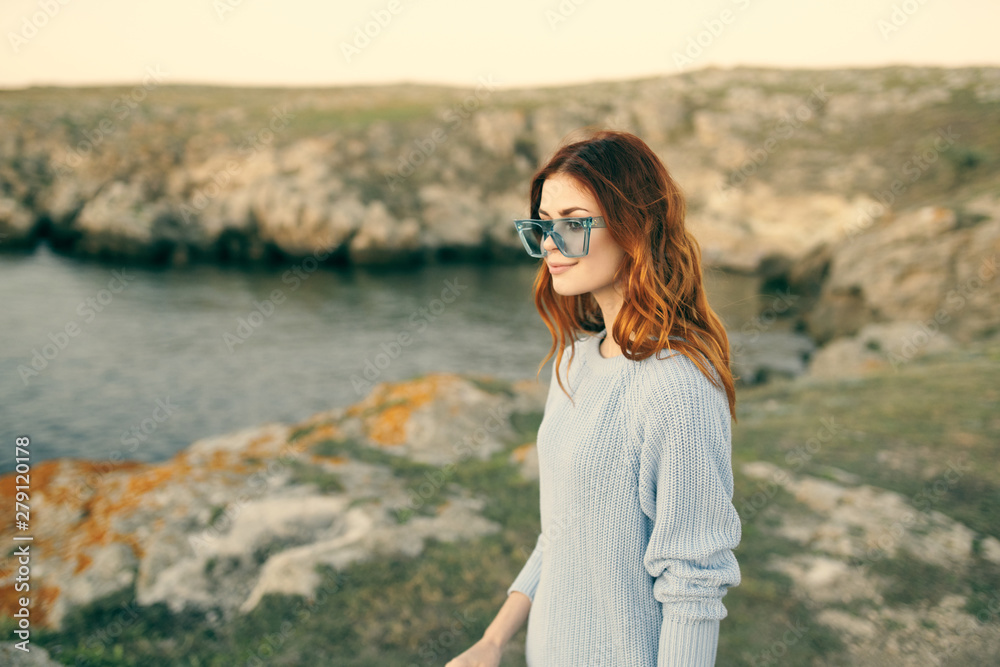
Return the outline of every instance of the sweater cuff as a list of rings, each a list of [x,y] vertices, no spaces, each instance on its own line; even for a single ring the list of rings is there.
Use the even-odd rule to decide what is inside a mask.
[[[525,594],[532,602],[540,579],[542,555],[542,551],[536,544],[536,547],[517,576],[514,581],[507,590],[508,597],[512,591],[516,590]]]
[[[684,622],[664,614],[659,642],[657,667],[711,667],[715,665],[720,623],[719,619],[707,619],[690,622]]]

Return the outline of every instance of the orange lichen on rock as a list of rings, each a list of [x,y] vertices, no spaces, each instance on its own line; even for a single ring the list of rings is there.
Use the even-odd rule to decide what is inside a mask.
[[[413,410],[418,407],[434,400],[442,387],[459,380],[453,374],[439,373],[408,381],[392,384],[381,384],[363,401],[348,408],[345,414],[363,418],[368,436],[374,442],[384,445],[397,445],[405,442],[407,423]]]
[[[532,442],[528,442],[517,447],[512,451],[511,455],[516,463],[521,463],[525,462],[528,453],[533,447],[534,449],[536,443]]]
[[[349,459],[343,456],[336,455],[334,456],[324,456],[313,454],[312,459],[313,462],[324,462],[336,465],[340,465],[346,463]]]
[[[59,586],[50,586],[42,585],[36,590],[33,600],[34,607],[32,612],[34,616],[34,622],[39,626],[44,626],[48,624],[48,612],[54,605],[62,592]]]
[[[105,461],[100,462],[72,459],[50,459],[33,465],[28,476],[28,484],[24,484],[24,479],[17,480],[17,473],[10,473],[0,477],[0,497],[14,499],[18,486],[28,486],[29,500],[35,494],[44,495],[48,501],[59,504],[77,501],[85,495],[85,488],[94,489],[107,475],[122,470],[130,470],[145,464],[132,461],[123,461],[119,462]],[[72,486],[61,480],[72,481]]]
[[[24,592],[17,591],[13,585],[0,586],[0,615],[11,617],[20,607],[18,600],[21,597],[27,597]],[[29,589],[28,596],[34,597],[33,592]],[[4,572],[4,577],[10,576],[11,573]]]
[[[272,455],[272,450],[264,446],[273,442],[273,438],[267,434],[262,436],[254,438],[248,443],[241,454],[243,458],[265,458]]]
[[[141,494],[146,494],[182,474],[187,474],[190,470],[190,466],[186,461],[173,464],[163,464],[151,466],[145,471],[129,478],[127,495],[131,497]]]
[[[74,571],[75,574],[78,574],[88,567],[92,562],[92,558],[87,554],[83,552],[79,552],[76,557],[76,565]]]
[[[332,423],[327,423],[319,426],[309,433],[307,437],[312,441],[319,440],[334,440],[339,438],[341,434],[339,427]]]
[[[113,543],[129,544],[136,556],[141,558],[144,550],[140,541],[135,535],[120,533],[112,528],[112,521],[117,517],[125,515],[135,507],[135,500],[116,490],[104,496],[100,497],[88,504],[88,512],[85,518],[73,528],[72,544],[68,551],[77,551],[77,572],[86,567],[80,565],[82,559],[86,558],[89,565],[89,558],[84,554],[92,548],[104,546]]]
[[[20,608],[19,597],[27,597],[31,600],[29,608],[32,625],[36,627],[44,627],[47,623],[48,611],[58,598],[61,589],[57,586],[48,586],[32,583],[29,592],[17,592],[13,586],[4,586],[0,592],[0,614],[11,616]]]
[[[115,477],[105,477],[103,487],[85,504],[86,514],[71,530],[71,544],[59,547],[69,558],[72,551],[77,553],[76,572],[80,571],[89,565],[89,557],[84,555],[94,547],[100,547],[112,543],[124,543],[130,546],[137,557],[141,558],[145,549],[136,535],[120,533],[112,528],[112,522],[118,517],[124,516],[143,503],[142,496],[181,476],[190,474],[191,467],[185,460],[179,464],[175,461],[157,464],[141,464],[142,470],[126,479]]]
[[[33,465],[30,472],[27,476],[31,491],[43,491],[50,487],[53,479],[59,471],[60,463],[59,459],[54,459],[41,462]],[[24,482],[24,476],[13,472],[0,477],[0,495],[5,498],[15,498],[16,486],[26,486]],[[21,480],[15,481],[18,476],[22,476]]]
[[[384,445],[396,445],[404,443],[406,434],[405,427],[414,406],[410,404],[398,404],[386,408],[378,413],[375,419],[370,420],[368,426],[368,435],[374,442]]]
[[[216,470],[230,468],[230,457],[229,453],[221,450],[216,450],[212,455],[211,459],[208,464],[208,468]]]
[[[339,440],[342,436],[341,429],[334,423],[327,422],[319,425],[291,441],[284,443],[282,449],[283,452],[287,452],[302,453],[316,443],[328,440]],[[292,430],[308,428],[308,424],[300,424],[295,426]]]

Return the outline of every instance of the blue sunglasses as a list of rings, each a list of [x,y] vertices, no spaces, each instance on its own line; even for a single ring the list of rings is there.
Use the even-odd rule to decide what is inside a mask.
[[[546,237],[551,237],[564,257],[580,257],[588,255],[589,247],[590,229],[598,227],[607,227],[604,219],[598,215],[593,217],[576,217],[545,220],[537,219],[518,219],[513,221],[524,247],[531,257],[545,257],[549,253],[543,246]]]

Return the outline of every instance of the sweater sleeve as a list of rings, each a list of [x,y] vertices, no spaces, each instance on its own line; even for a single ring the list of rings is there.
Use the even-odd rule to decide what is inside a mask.
[[[540,577],[543,541],[541,533],[536,541],[536,545],[520,572],[507,590],[507,595],[516,590],[522,592],[533,601]]]
[[[733,488],[730,414],[725,392],[714,386],[688,358],[678,353],[652,365],[643,380],[639,427],[641,450],[639,477],[641,507],[653,525],[643,562],[653,581],[653,595],[662,605],[662,623],[659,640],[657,667],[715,665],[720,621],[727,613],[721,600],[729,587],[740,584],[740,573],[733,551],[741,539],[740,521],[732,501]]]

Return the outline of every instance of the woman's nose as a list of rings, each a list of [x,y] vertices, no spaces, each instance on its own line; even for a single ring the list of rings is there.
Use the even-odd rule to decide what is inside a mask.
[[[548,252],[552,252],[557,250],[557,246],[554,241],[552,237],[551,233],[546,233],[541,245],[543,249]]]

